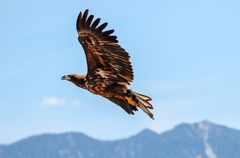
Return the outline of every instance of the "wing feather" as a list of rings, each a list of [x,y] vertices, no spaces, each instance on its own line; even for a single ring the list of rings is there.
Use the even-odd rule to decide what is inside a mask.
[[[104,30],[108,24],[109,23],[104,22],[106,23],[104,23],[98,27],[96,31],[98,32],[102,32],[103,28]]]
[[[82,19],[81,20],[81,24],[84,26],[85,23],[88,15],[88,10],[86,10],[83,15]]]
[[[94,30],[100,22],[100,18],[97,18],[93,23],[91,27],[92,30]]]
[[[91,24],[94,17],[93,15],[90,15],[88,19],[87,18],[86,26],[89,27],[90,27]]]
[[[108,36],[114,32],[113,28],[112,30],[110,30],[103,32],[104,37],[105,36]]]
[[[128,53],[119,45],[117,40],[117,36],[111,35],[115,30],[108,30],[104,31],[108,24],[109,23],[104,23],[100,25],[100,17],[93,21],[94,16],[92,15],[88,16],[88,9],[83,13],[84,14],[80,13],[77,20],[77,24],[78,38],[85,52],[88,66],[88,75],[93,75],[98,70],[105,71],[107,75],[108,79],[114,80],[128,84],[132,81],[134,77],[133,75],[133,71]]]

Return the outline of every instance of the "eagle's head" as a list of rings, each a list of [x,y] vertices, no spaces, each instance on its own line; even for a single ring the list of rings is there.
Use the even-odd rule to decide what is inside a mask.
[[[60,79],[65,80],[66,80],[71,82],[80,87],[83,88],[85,87],[84,84],[86,80],[86,75],[72,74],[67,75],[62,76],[62,78]]]

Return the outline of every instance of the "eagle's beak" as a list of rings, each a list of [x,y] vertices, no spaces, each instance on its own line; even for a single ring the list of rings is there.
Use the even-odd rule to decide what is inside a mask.
[[[63,76],[62,76],[61,80],[67,80],[67,75]]]

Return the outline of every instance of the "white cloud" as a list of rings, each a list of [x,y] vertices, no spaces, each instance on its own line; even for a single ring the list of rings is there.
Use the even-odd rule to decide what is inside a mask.
[[[43,105],[50,106],[56,106],[64,104],[64,100],[60,99],[60,98],[52,96],[53,97],[47,97],[43,98],[42,103]]]

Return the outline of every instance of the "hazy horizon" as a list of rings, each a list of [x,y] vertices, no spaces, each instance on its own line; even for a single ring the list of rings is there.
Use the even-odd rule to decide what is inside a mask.
[[[222,126],[231,129],[240,131],[240,129],[234,128],[230,126],[222,124],[218,124],[214,122],[207,120],[200,120],[202,121],[194,122],[190,123],[184,122],[177,124],[170,128],[160,132],[147,128],[141,130],[136,132],[137,133],[130,134],[132,135],[127,135],[122,137],[110,139],[102,139],[88,134],[80,131],[72,131],[58,132],[54,132],[38,133],[30,135],[29,135],[25,137],[20,138],[12,142],[9,142],[4,144],[0,142],[0,146],[3,145],[10,145],[17,142],[22,141],[26,139],[27,139],[44,135],[58,135],[74,133],[77,134],[82,134],[91,138],[102,141],[115,141],[120,140],[127,139],[131,137],[133,137],[142,133],[142,132],[149,131],[153,132],[160,135],[173,130],[180,126],[185,124],[190,125],[192,125],[204,123],[212,124],[218,126]]]

